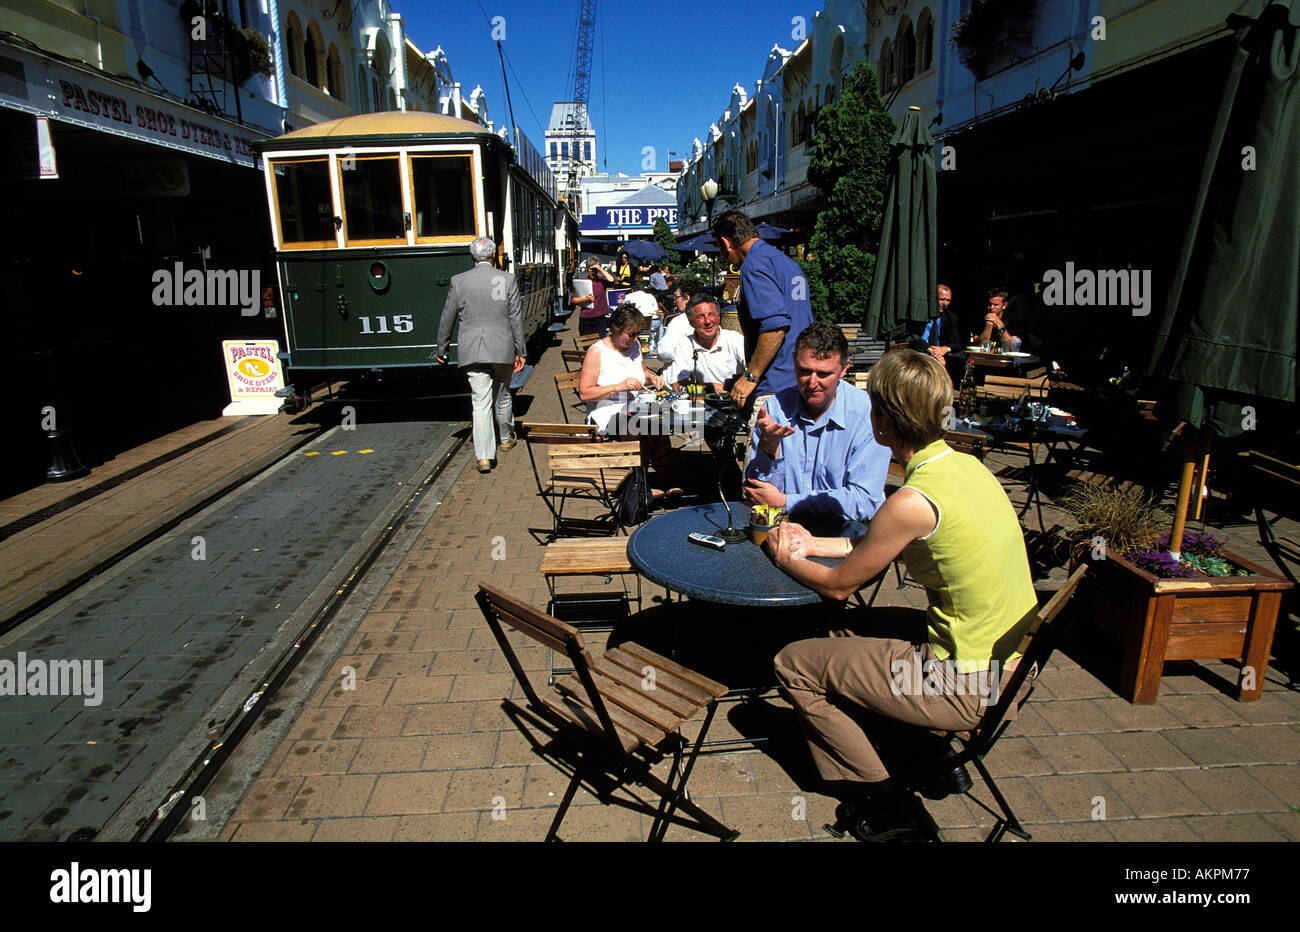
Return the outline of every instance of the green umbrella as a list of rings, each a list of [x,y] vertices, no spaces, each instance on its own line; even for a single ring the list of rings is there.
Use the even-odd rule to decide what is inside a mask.
[[[1255,397],[1294,402],[1298,315],[1300,311],[1300,98],[1300,13],[1291,0],[1249,0],[1242,13],[1230,16],[1227,23],[1236,30],[1235,47],[1182,253],[1147,370],[1177,383],[1176,414],[1195,427],[1203,425],[1226,437],[1242,432],[1241,403]],[[1171,550],[1179,550],[1187,488],[1182,488]]]
[[[869,304],[864,326],[866,333],[881,337],[898,333],[910,322],[925,322],[936,313],[937,267],[936,177],[933,152],[934,140],[922,121],[918,107],[911,107],[891,140],[891,148],[887,170],[880,246],[877,255]]]

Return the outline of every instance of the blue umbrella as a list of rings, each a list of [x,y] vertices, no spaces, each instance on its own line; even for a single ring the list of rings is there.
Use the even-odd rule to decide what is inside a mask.
[[[707,253],[714,253],[719,252],[719,248],[711,232],[706,231],[679,243],[672,248],[678,251],[695,251]],[[775,240],[791,232],[791,230],[762,222],[755,226],[761,240]]]
[[[667,259],[667,252],[657,242],[642,240],[631,240],[619,247],[632,258],[641,261],[659,261]]]
[[[706,231],[680,242],[672,248],[676,251],[686,252],[693,251],[708,253],[719,253],[719,248],[712,234]]]

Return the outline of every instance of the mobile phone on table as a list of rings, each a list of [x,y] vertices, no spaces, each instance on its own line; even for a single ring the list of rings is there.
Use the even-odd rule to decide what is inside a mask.
[[[725,541],[719,537],[693,532],[688,535],[688,540],[693,543],[703,546],[721,550],[725,548]]]

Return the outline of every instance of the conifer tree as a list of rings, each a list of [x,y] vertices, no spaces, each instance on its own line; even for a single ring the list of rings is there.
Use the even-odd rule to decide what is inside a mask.
[[[809,162],[808,178],[822,190],[823,200],[809,245],[812,260],[803,264],[810,277],[810,295],[816,317],[837,322],[862,321],[869,303],[872,274],[879,242],[889,143],[896,128],[879,95],[876,73],[864,57],[845,78],[840,99],[822,107],[816,116],[815,151]]]

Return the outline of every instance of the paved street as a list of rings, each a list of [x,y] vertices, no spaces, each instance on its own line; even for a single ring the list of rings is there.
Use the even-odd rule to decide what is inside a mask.
[[[72,658],[102,661],[101,695],[6,696],[0,705],[0,758],[3,762],[0,840],[92,838],[152,775],[152,786],[170,785],[203,747],[208,732],[218,733],[227,715],[258,687],[259,678],[297,630],[288,622],[313,590],[358,543],[372,534],[371,523],[409,493],[411,479],[429,456],[448,441],[457,422],[412,419],[370,423],[365,417],[379,407],[360,406],[356,430],[334,429],[226,501],[181,526],[64,603],[2,639],[0,653],[11,659],[23,653],[29,663]],[[163,799],[134,801],[146,813]]]

